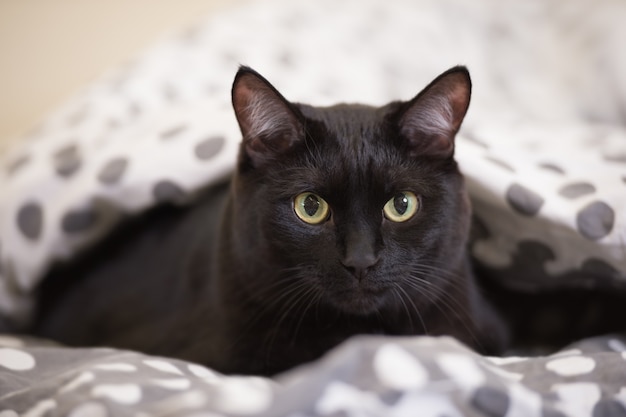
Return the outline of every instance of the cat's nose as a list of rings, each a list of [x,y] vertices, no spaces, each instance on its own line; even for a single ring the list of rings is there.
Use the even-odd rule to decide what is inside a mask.
[[[347,270],[349,271],[360,281],[364,278],[371,269],[373,267],[378,263],[379,259],[377,255],[372,252],[362,252],[358,253],[351,253],[343,259],[342,263]]]
[[[369,228],[361,224],[358,224],[349,229],[346,235],[345,246],[345,255],[342,260],[343,266],[352,273],[355,278],[361,281],[367,274],[379,261],[379,257],[377,253],[375,241],[375,236]]]

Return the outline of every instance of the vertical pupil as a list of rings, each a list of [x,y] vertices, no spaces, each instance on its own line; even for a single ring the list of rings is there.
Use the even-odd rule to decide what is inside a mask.
[[[409,200],[406,196],[406,195],[402,193],[397,195],[394,198],[394,207],[397,213],[401,215],[405,214],[407,212],[409,204]]]
[[[302,205],[307,215],[312,217],[316,214],[319,209],[320,205],[319,201],[316,197],[312,195],[308,195],[304,200]]]

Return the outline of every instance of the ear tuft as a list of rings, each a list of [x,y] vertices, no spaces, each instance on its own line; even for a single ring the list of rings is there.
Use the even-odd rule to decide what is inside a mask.
[[[448,158],[452,156],[454,151],[454,138],[460,127],[469,106],[471,94],[471,81],[468,70],[464,67],[459,66],[450,69],[439,76],[412,100],[408,102],[404,108],[399,122],[401,135],[406,139],[415,156],[428,156],[438,158]]]
[[[243,137],[243,147],[255,166],[272,159],[289,149],[298,141],[303,138],[303,126],[291,105],[266,79],[249,67],[241,66],[235,78],[232,90],[232,103]]]

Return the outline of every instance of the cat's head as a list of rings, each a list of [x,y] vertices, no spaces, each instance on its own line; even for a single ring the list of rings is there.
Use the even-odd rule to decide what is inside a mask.
[[[264,285],[291,288],[291,295],[310,298],[348,313],[369,314],[399,303],[398,298],[421,291],[426,304],[445,283],[456,279],[464,259],[470,212],[462,177],[453,158],[455,138],[469,105],[471,89],[469,74],[464,67],[455,67],[442,74],[409,102],[393,102],[380,108],[345,104],[324,108],[288,102],[264,77],[243,66],[235,78],[232,93],[233,105],[243,136],[233,190],[233,241],[241,255],[241,268],[258,281],[241,283],[256,288]]]

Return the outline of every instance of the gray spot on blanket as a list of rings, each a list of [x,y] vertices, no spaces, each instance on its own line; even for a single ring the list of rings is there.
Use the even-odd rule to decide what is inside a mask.
[[[544,409],[542,415],[542,417],[567,417],[566,415],[561,412],[557,410],[551,409]]]
[[[90,229],[95,225],[99,218],[98,213],[91,209],[83,209],[85,210],[80,210],[68,212],[62,219],[61,224],[62,230],[69,234],[83,232]]]
[[[188,126],[181,124],[182,125],[177,125],[172,127],[165,130],[160,133],[160,138],[163,140],[167,140],[172,139],[180,135],[185,132],[188,128]]]
[[[626,163],[626,152],[625,152],[620,153],[604,154],[604,160],[608,162],[621,163]]]
[[[30,155],[23,155],[8,163],[6,167],[6,171],[9,176],[13,176],[14,175],[23,168],[29,163],[31,159]]]
[[[510,405],[510,401],[507,395],[502,391],[489,387],[481,387],[476,390],[473,396],[471,403],[474,407],[485,415],[491,417],[500,417],[506,415]]]
[[[576,218],[578,231],[586,238],[592,240],[597,240],[606,236],[611,232],[614,224],[615,214],[612,208],[604,202],[600,201],[595,201],[586,206],[578,213]]]
[[[626,417],[626,408],[620,402],[613,400],[608,399],[606,400],[601,400],[594,406],[592,414],[593,417]]]
[[[545,170],[552,172],[556,174],[564,175],[565,171],[560,167],[555,164],[549,162],[539,163],[539,167]]]
[[[124,173],[127,167],[128,163],[128,159],[124,157],[118,157],[109,161],[101,170],[98,175],[98,179],[101,183],[106,184],[113,184],[119,181],[121,177]]]
[[[19,209],[17,213],[17,226],[21,233],[26,237],[32,240],[38,239],[41,233],[43,226],[44,215],[43,214],[43,210],[40,204],[36,202],[28,202]]]
[[[215,136],[202,141],[196,145],[195,150],[195,154],[199,160],[208,160],[212,158],[219,153],[223,146],[225,142],[224,138],[220,136]]]
[[[506,192],[506,200],[517,212],[526,216],[533,216],[538,213],[544,203],[544,199],[538,194],[529,189],[518,184],[515,183],[510,186]]]
[[[559,191],[560,195],[569,199],[573,199],[594,193],[597,189],[592,184],[585,182],[577,182],[575,183],[569,184],[563,187]]]
[[[155,199],[157,203],[168,202],[175,202],[183,200],[185,196],[185,193],[180,186],[171,181],[167,180],[162,180],[155,185],[153,189],[153,194]]]
[[[491,156],[486,156],[485,159],[489,161],[495,165],[509,172],[513,173],[516,171],[515,170],[511,165],[504,161],[498,158]]]
[[[71,177],[80,167],[82,162],[77,145],[72,144],[64,147],[57,151],[53,156],[55,171],[62,177]]]

